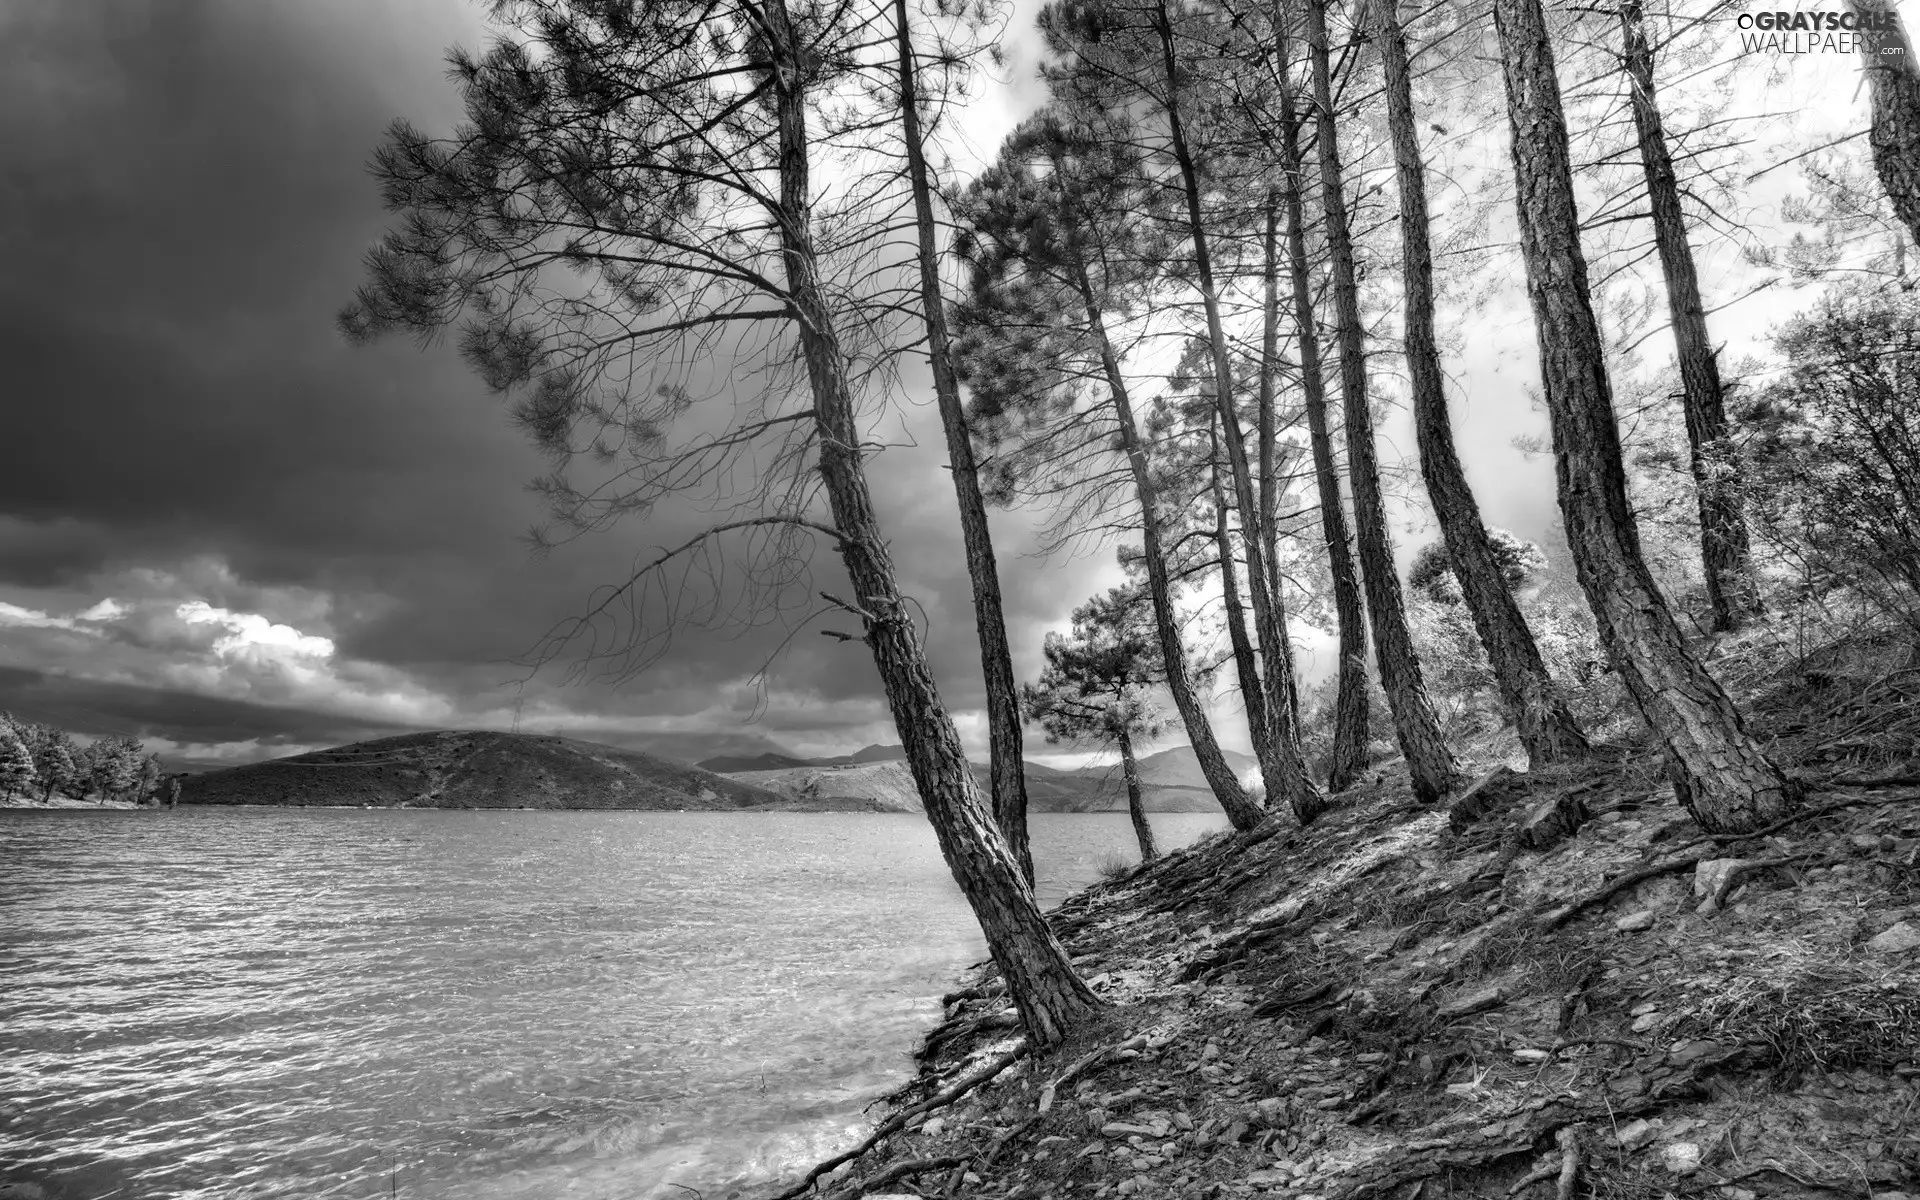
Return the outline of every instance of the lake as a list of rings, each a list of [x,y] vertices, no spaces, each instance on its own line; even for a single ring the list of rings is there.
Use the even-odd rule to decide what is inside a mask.
[[[941,1014],[939,998],[985,947],[921,817],[901,815],[183,809],[172,813],[0,811],[0,1181],[33,1180],[62,1200],[167,1197],[362,1197],[650,1200],[698,1189],[710,1200],[807,1166],[862,1135],[864,1105],[909,1077],[913,1046]],[[1094,879],[1103,859],[1136,856],[1125,814],[1034,816],[1038,888],[1047,907]],[[1226,826],[1219,815],[1155,814],[1153,824],[1167,849]]]

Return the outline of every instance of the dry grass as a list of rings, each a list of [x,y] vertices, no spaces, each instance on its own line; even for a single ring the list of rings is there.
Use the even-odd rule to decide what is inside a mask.
[[[1796,1075],[1809,1070],[1833,1071],[1864,1067],[1889,1068],[1909,1061],[1920,1047],[1920,984],[1909,971],[1871,970],[1858,963],[1808,963],[1783,983],[1757,978],[1735,978],[1707,998],[1696,1014],[1700,1036],[1766,1045],[1770,1059],[1782,1075]]]

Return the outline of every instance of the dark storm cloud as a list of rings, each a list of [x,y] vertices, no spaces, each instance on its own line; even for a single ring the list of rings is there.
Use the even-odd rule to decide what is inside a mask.
[[[569,686],[551,669],[516,693],[513,659],[650,546],[684,537],[701,517],[669,509],[533,561],[516,538],[540,513],[520,485],[543,467],[446,347],[345,347],[330,318],[358,281],[360,255],[387,223],[364,165],[390,119],[445,130],[460,114],[441,56],[450,43],[483,44],[478,7],[458,0],[338,0],[305,6],[238,0],[108,0],[12,7],[0,19],[0,308],[9,425],[0,443],[0,664],[0,702],[23,708],[57,692],[111,733],[138,727],[180,743],[321,741],[415,722],[498,721],[517,695],[544,724],[643,745],[752,745],[785,732],[812,741],[888,737],[870,660],[854,649],[803,631],[776,662],[767,692],[748,685],[785,633],[686,632],[654,671],[623,690]],[[911,447],[887,454],[874,479],[905,586],[927,607],[932,657],[950,707],[977,708],[981,693],[968,587],[930,405],[889,421]],[[1007,574],[1015,651],[1035,660],[1042,626],[1063,615],[1080,588],[1022,565]],[[338,653],[310,661],[271,645],[215,648],[238,624],[183,625],[171,606],[199,602],[332,642]],[[69,619],[112,596],[126,614],[76,628]],[[997,518],[1007,561],[1025,549],[1021,523]],[[824,550],[815,566],[819,587],[834,587],[838,565]],[[355,715],[352,706],[396,693],[394,706]]]
[[[312,742],[342,742],[410,731],[410,727],[386,722],[343,719],[339,715],[294,708],[273,708],[181,690],[83,679],[34,670],[0,666],[0,694],[6,695],[8,710],[18,719],[59,726],[87,735],[128,734],[183,744],[212,745],[253,741],[266,746],[285,745],[303,749]]]
[[[333,560],[371,558],[481,540],[523,507],[502,483],[527,474],[529,458],[451,366],[395,347],[360,356],[343,351],[328,320],[355,280],[358,252],[380,228],[363,163],[383,123],[401,110],[448,112],[442,89],[394,89],[390,68],[399,57],[424,64],[463,28],[453,21],[382,24],[393,6],[124,3],[46,6],[10,19],[0,49],[0,120],[5,126],[9,271],[0,280],[0,349],[8,366],[16,420],[0,452],[0,509],[20,522],[66,521],[111,532],[87,545],[99,561],[205,549],[225,554],[242,573],[280,580],[318,580]],[[413,39],[361,58],[393,29]],[[431,70],[401,78],[428,83]]]

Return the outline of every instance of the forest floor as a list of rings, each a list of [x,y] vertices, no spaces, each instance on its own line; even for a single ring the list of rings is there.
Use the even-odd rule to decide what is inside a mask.
[[[892,1098],[871,1149],[815,1179],[809,1196],[977,1196],[1029,1200],[1124,1196],[1237,1198],[1652,1197],[1920,1197],[1920,671],[1886,645],[1852,643],[1799,660],[1789,675],[1755,658],[1739,689],[1754,728],[1810,787],[1796,818],[1754,836],[1706,836],[1674,801],[1658,755],[1646,746],[1611,747],[1578,768],[1528,775],[1495,769],[1456,814],[1414,806],[1403,772],[1384,768],[1308,830],[1278,818],[1249,833],[1220,835],[1073,897],[1052,914],[1059,935],[1109,1009],[1099,1026],[1037,1060],[1028,1055],[990,966],[948,999],[948,1021],[927,1038],[918,1079]]]

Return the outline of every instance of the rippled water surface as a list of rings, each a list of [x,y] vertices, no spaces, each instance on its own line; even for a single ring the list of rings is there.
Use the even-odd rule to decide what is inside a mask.
[[[172,813],[0,812],[0,1180],[32,1179],[56,1197],[442,1197],[643,1200],[765,1179],[830,1152],[863,1128],[862,1105],[906,1077],[912,1045],[939,1013],[938,997],[985,949],[922,818],[890,815],[182,810]],[[1132,844],[1123,814],[1034,817],[1035,855],[1046,905],[1091,880],[1101,859]],[[1181,844],[1225,824],[1214,816],[1156,815],[1163,844]]]

